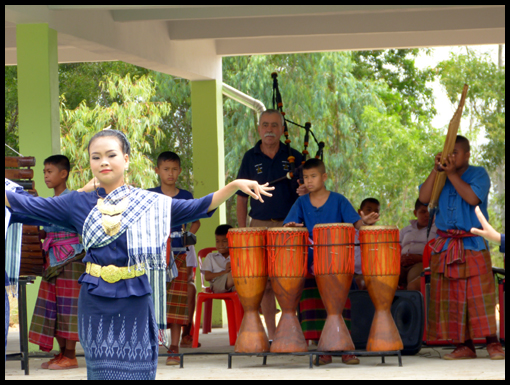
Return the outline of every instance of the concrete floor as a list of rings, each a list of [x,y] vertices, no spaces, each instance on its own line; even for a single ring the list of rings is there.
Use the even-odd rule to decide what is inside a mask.
[[[293,379],[306,380],[331,379],[360,380],[371,379],[402,380],[406,379],[421,380],[469,380],[482,379],[505,380],[505,361],[490,361],[485,349],[478,351],[478,359],[454,362],[442,360],[442,356],[452,350],[439,348],[424,348],[417,356],[403,356],[403,367],[399,367],[397,357],[386,357],[386,364],[381,364],[380,357],[362,357],[359,366],[347,366],[341,363],[341,358],[333,358],[333,364],[308,369],[308,357],[268,357],[266,367],[262,366],[262,357],[233,357],[232,369],[227,369],[227,354],[194,356],[184,356],[184,369],[175,366],[165,366],[166,357],[160,357],[156,380],[170,380],[236,379],[277,380]],[[78,357],[80,368],[66,371],[53,371],[40,369],[41,363],[47,361],[47,358],[30,358],[30,374],[27,378],[21,370],[19,361],[10,361],[6,363],[5,380],[86,380],[85,358]],[[204,352],[211,351],[227,353],[234,350],[228,344],[228,329],[213,329],[212,334],[200,335],[201,349],[182,349],[183,352]],[[19,351],[18,328],[11,328],[9,333],[7,353]],[[84,353],[78,343],[77,354]],[[161,348],[159,353],[164,353],[165,349]]]

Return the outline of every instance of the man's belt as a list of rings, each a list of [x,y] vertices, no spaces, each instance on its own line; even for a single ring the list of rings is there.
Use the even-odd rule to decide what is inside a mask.
[[[128,267],[119,267],[114,265],[102,266],[88,262],[87,261],[86,268],[86,273],[91,275],[95,277],[100,277],[105,281],[109,283],[114,283],[124,279],[129,279],[141,276],[145,274],[145,269],[143,264],[139,264]]]

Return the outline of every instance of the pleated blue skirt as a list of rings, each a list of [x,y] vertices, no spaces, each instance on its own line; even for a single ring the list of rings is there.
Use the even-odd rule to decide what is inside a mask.
[[[6,362],[6,357],[7,339],[9,326],[10,316],[10,307],[7,292],[7,290],[5,290],[5,353],[4,358]]]
[[[89,294],[87,288],[88,284],[84,283],[80,292],[78,308],[78,329],[80,341],[85,353],[88,380],[155,380],[158,356],[158,334],[152,298],[149,294],[141,297],[132,296],[127,298],[106,298]]]

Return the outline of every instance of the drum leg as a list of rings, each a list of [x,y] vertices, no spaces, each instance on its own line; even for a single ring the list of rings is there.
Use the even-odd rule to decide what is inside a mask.
[[[296,310],[304,288],[305,278],[291,277],[271,277],[271,283],[273,290],[282,310],[282,314],[275,333],[274,339],[269,350],[273,353],[285,353],[308,352],[308,347],[298,319],[296,314]]]
[[[351,336],[343,318],[342,313],[346,302],[353,278],[353,274],[332,274],[328,275],[316,275],[316,280],[321,297],[327,311],[327,317],[317,349],[319,351],[351,351],[355,349]]]
[[[375,308],[375,313],[370,332],[367,344],[366,351],[397,351],[403,349],[403,344],[398,330],[391,313],[391,307],[398,283],[399,276],[394,275],[390,276],[365,276],[368,291]]]
[[[269,341],[266,334],[261,320],[258,311],[265,289],[267,281],[267,277],[239,277],[234,279],[234,283],[245,313],[241,325],[238,337],[235,346],[235,353],[261,353],[269,351]]]

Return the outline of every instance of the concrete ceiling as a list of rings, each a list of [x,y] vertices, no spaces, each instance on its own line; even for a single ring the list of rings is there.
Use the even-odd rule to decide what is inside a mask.
[[[130,63],[194,80],[221,78],[221,57],[241,55],[422,47],[505,43],[505,5],[500,5],[114,5],[5,5],[5,65],[16,65],[16,23],[48,23],[50,27],[58,31],[59,45],[59,62],[67,62],[123,60]]]

